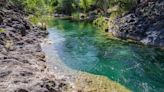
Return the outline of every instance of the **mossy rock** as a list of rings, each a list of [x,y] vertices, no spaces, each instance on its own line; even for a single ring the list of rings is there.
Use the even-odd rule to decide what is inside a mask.
[[[2,28],[0,28],[0,33],[7,31],[6,30]]]
[[[80,15],[80,19],[86,19],[87,17],[87,15],[82,13]]]

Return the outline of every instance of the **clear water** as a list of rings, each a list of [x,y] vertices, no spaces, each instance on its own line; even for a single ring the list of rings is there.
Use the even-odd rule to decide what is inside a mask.
[[[55,41],[61,41],[58,44],[54,43],[54,46],[58,52],[58,54],[62,60],[63,63],[67,66],[73,69],[86,72],[93,74],[105,76],[117,82],[118,82],[131,90],[135,92],[164,92],[164,52],[153,48],[139,45],[125,42],[117,40],[113,40],[109,38],[106,33],[100,31],[95,28],[90,24],[85,23],[81,22],[74,22],[67,20],[54,20],[50,22],[50,26],[49,30],[50,34],[49,37]]]

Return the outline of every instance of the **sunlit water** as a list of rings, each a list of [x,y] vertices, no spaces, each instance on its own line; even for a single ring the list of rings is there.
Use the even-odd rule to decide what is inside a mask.
[[[93,74],[105,76],[125,86],[131,90],[135,92],[164,92],[164,52],[156,49],[135,44],[125,42],[117,40],[113,40],[109,38],[109,36],[101,31],[98,30],[91,25],[86,23],[78,22],[73,22],[66,20],[55,20],[51,21],[50,26],[48,30],[50,34],[49,35],[49,39],[53,41],[52,47],[56,49],[47,48],[47,49],[52,50],[54,50],[60,58],[62,63],[63,63],[68,67],[74,70],[86,72]]]

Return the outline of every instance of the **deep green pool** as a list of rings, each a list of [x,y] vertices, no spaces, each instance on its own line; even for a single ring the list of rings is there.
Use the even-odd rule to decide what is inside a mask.
[[[50,22],[49,33],[50,31],[49,38],[55,42],[59,42],[53,44],[57,51],[64,64],[73,69],[80,71],[88,72],[89,73],[98,75],[107,76],[108,78],[120,83],[125,86],[131,90],[135,92],[164,92],[164,52],[153,48],[139,45],[125,42],[117,40],[113,40],[109,38],[106,33],[103,32],[98,30],[91,25],[83,22],[74,22],[67,20],[54,20]]]

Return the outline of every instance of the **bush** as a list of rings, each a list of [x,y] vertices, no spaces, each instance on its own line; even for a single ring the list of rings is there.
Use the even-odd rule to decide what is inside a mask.
[[[100,16],[100,17],[93,21],[94,26],[95,25],[100,29],[104,31],[108,29],[108,20],[106,20],[106,18],[102,16]]]
[[[132,9],[137,5],[137,0],[111,0],[110,3],[110,7],[109,8],[111,15],[110,16],[111,18],[115,18],[122,15],[123,14],[127,13],[128,12]]]
[[[27,12],[31,14],[40,15],[47,14],[48,13],[52,13],[54,10],[53,6],[54,2],[54,0],[8,0],[8,3],[10,3],[16,6],[18,6],[18,7],[23,9]]]
[[[72,17],[75,19],[80,19],[80,13],[76,12],[78,13],[72,13]]]
[[[36,16],[30,15],[28,18],[33,25],[38,25],[38,23],[44,24],[48,25],[49,20],[53,18],[49,16],[38,16],[40,17]]]

